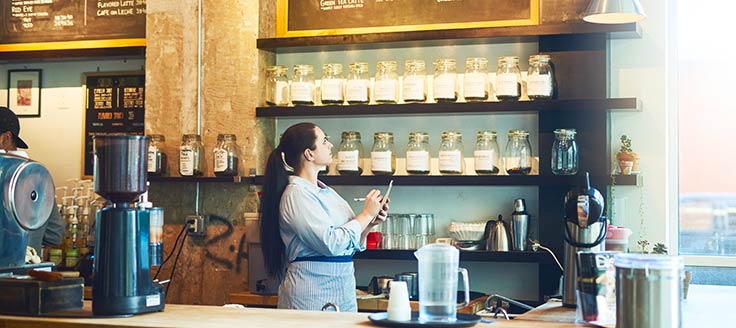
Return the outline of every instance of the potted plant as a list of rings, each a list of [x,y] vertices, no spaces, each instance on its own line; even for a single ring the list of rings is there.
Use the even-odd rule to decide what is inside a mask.
[[[626,135],[622,135],[620,139],[621,143],[621,147],[616,156],[619,166],[619,170],[621,174],[631,174],[632,171],[638,171],[639,154],[633,151],[631,147],[631,140]]]

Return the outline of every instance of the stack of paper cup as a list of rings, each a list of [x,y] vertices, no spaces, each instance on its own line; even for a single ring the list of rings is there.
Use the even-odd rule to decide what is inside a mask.
[[[407,321],[411,320],[411,310],[407,286],[405,281],[390,281],[390,289],[388,306],[387,311],[387,319],[393,321]]]

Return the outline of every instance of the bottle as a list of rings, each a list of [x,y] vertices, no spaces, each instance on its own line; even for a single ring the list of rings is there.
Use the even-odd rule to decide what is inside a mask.
[[[349,65],[349,72],[346,81],[346,85],[345,96],[348,103],[352,105],[357,104],[369,104],[369,74],[368,63],[364,62],[355,62],[350,64]]]
[[[443,174],[462,174],[464,167],[462,136],[461,132],[457,131],[443,131],[441,137],[442,142],[439,151],[439,171]]]
[[[510,226],[510,233],[512,250],[517,251],[525,251],[527,248],[527,244],[529,220],[529,215],[526,211],[525,199],[519,198],[514,200],[514,211],[511,215]]]
[[[203,174],[202,156],[203,152],[203,148],[200,135],[196,134],[185,134],[182,138],[182,143],[179,150],[179,172],[181,176],[202,176]]]
[[[337,153],[338,160],[337,163],[337,169],[340,175],[349,175],[356,176],[362,174],[363,170],[360,161],[363,156],[363,150],[360,133],[356,131],[344,131],[342,134],[342,140]]]
[[[405,70],[403,78],[402,91],[403,99],[405,103],[420,102],[426,102],[426,70],[425,61],[416,59],[405,60]]]
[[[289,69],[284,66],[278,65],[276,66],[271,66],[267,67],[266,90],[266,103],[271,106],[287,106],[290,100],[289,97],[289,87],[287,74]]]
[[[374,96],[376,103],[396,103],[398,98],[398,84],[397,65],[396,61],[378,61],[376,68],[377,68],[375,77],[374,88]]]
[[[499,153],[499,147],[497,141],[497,133],[494,131],[479,131],[477,134],[477,139],[474,154],[474,165],[476,174],[481,175],[486,175],[497,174],[500,172]]]
[[[371,152],[371,170],[374,175],[392,175],[396,169],[396,158],[394,148],[394,140],[393,133],[389,132],[376,132],[374,135],[374,143]]]
[[[294,71],[290,89],[291,102],[295,105],[313,105],[314,103],[315,86],[314,77],[314,70],[312,65],[295,65],[293,69]]]
[[[495,88],[496,96],[500,101],[513,100],[518,100],[521,94],[521,77],[518,64],[518,57],[514,56],[503,56],[498,58],[498,65]]]
[[[508,134],[508,142],[506,146],[504,162],[506,170],[509,175],[527,175],[531,172],[533,159],[531,146],[528,138],[529,132],[525,130],[510,130]]]
[[[438,59],[434,62],[435,70],[433,84],[433,96],[436,102],[453,102],[457,100],[456,81],[457,74],[456,73],[456,63],[455,59]]]
[[[527,94],[530,100],[550,99],[553,97],[554,83],[554,78],[552,69],[550,63],[550,55],[533,55],[529,57],[529,68],[527,78]]]
[[[160,176],[165,175],[168,167],[167,160],[167,155],[163,152],[165,140],[165,136],[158,134],[154,134],[149,136],[151,141],[148,148],[147,153],[147,171],[149,176]]]
[[[577,145],[575,139],[576,133],[576,129],[554,129],[555,140],[553,143],[551,154],[551,169],[553,174],[558,175],[575,175],[578,171],[578,160]]]
[[[323,104],[342,104],[344,100],[344,89],[343,68],[342,64],[336,63],[323,64],[323,72],[321,82],[321,100]]]
[[[476,58],[467,58],[465,72],[463,81],[464,99],[469,102],[476,101],[484,101],[488,99],[488,72],[487,68],[488,64],[488,59],[481,57]]]
[[[236,142],[237,138],[234,134],[219,134],[217,138],[218,143],[214,149],[214,174],[217,176],[235,176],[239,175],[240,149]]]
[[[409,132],[409,142],[407,146],[406,159],[406,170],[408,174],[415,175],[426,175],[430,173],[429,137],[428,132]]]

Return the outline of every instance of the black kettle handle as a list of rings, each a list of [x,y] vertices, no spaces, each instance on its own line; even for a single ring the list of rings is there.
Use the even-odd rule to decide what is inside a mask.
[[[601,220],[603,223],[599,232],[599,235],[593,243],[579,243],[572,240],[570,231],[567,222],[565,222],[565,234],[564,238],[566,242],[572,246],[580,248],[592,248],[598,246],[606,238],[607,232],[608,223],[604,215],[603,217],[602,215]]]

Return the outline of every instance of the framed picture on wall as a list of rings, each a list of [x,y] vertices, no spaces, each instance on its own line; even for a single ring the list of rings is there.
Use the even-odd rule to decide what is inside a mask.
[[[41,92],[42,70],[38,69],[26,69],[22,70],[8,70],[8,106],[18,117],[40,117],[41,111]]]

